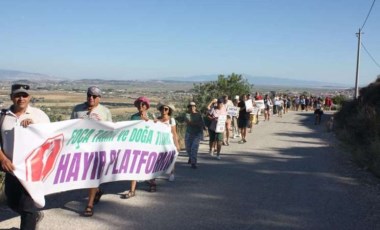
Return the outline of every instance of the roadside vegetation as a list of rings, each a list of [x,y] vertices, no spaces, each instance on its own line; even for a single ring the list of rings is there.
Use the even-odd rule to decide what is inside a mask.
[[[358,100],[344,101],[340,110],[335,114],[335,129],[338,137],[349,152],[353,154],[353,158],[360,166],[373,172],[376,176],[380,177],[380,74],[376,81],[365,87],[360,90],[359,96]]]

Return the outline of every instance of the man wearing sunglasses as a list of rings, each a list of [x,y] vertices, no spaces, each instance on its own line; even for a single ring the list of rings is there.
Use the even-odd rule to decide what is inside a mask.
[[[43,217],[43,213],[38,211],[33,201],[28,192],[24,189],[22,185],[12,172],[16,169],[12,162],[13,157],[15,153],[13,152],[14,138],[14,126],[20,126],[27,127],[31,124],[40,123],[49,123],[50,121],[49,117],[40,109],[32,107],[29,105],[31,97],[30,94],[30,86],[26,84],[14,84],[11,88],[10,98],[13,103],[9,109],[1,111],[1,117],[2,121],[0,130],[1,134],[0,168],[6,172],[5,187],[5,193],[7,197],[7,203],[10,208],[19,214],[21,217],[20,229],[35,229],[37,224]]]
[[[76,105],[73,110],[71,115],[71,119],[87,119],[101,121],[112,121],[112,116],[110,110],[104,106],[100,104],[101,95],[101,91],[97,86],[92,86],[88,88],[87,93],[86,102]],[[93,205],[99,202],[103,192],[100,188],[89,188],[89,194],[88,203],[83,214],[83,216],[89,217],[93,215]]]

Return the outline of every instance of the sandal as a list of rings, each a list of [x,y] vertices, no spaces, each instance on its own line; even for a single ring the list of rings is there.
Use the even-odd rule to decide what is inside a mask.
[[[93,215],[94,212],[93,211],[93,206],[87,206],[84,212],[83,211],[83,216],[88,217],[94,216]]]
[[[97,204],[100,200],[101,196],[103,195],[103,191],[99,188],[96,194],[95,195],[94,200],[94,204]]]
[[[135,196],[135,191],[129,191],[126,193],[124,193],[120,195],[120,198],[123,199],[127,199],[131,198]]]

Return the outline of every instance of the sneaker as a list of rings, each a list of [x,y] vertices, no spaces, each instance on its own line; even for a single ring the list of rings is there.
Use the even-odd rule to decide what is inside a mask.
[[[168,181],[169,180],[171,182],[173,182],[175,179],[174,173],[170,174]]]
[[[221,160],[221,157],[219,156],[216,157],[218,158],[216,159]]]
[[[239,144],[243,144],[246,143],[242,140],[238,141]]]

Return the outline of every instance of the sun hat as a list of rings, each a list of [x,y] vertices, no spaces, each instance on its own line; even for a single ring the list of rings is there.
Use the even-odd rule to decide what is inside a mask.
[[[25,93],[29,95],[29,92],[30,86],[26,84],[13,84],[11,87],[11,92],[12,96],[14,94],[21,93]]]
[[[89,95],[92,95],[101,97],[101,90],[96,86],[90,86],[87,91],[88,96]]]
[[[137,105],[141,102],[145,103],[147,104],[147,108],[148,110],[150,106],[150,102],[148,98],[144,96],[140,96],[142,97],[137,98],[134,103],[134,106],[137,107]]]
[[[194,102],[189,102],[189,103],[187,107],[196,106],[196,103]]]
[[[157,105],[157,108],[159,111],[162,106],[166,106],[170,108],[170,110],[175,111],[175,107],[173,103],[164,101],[160,101]]]

